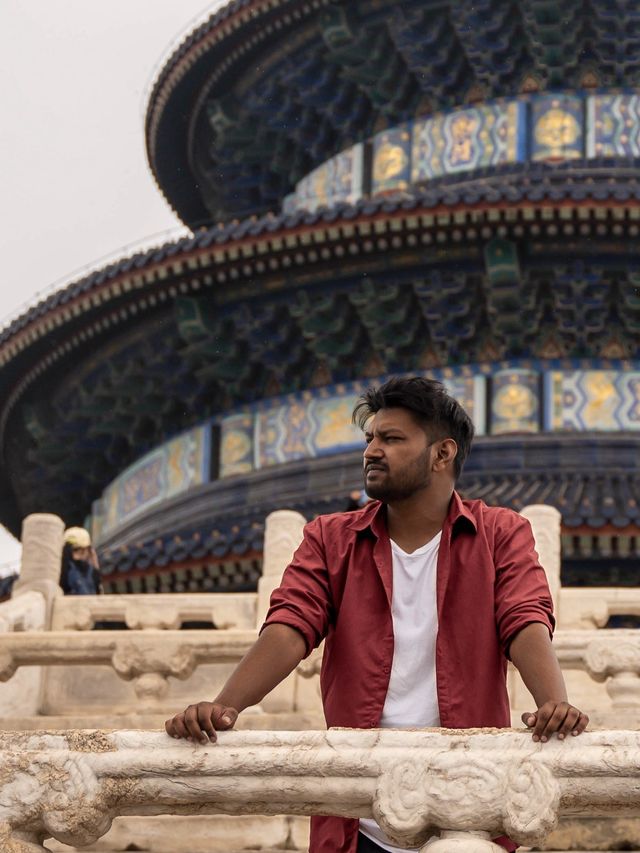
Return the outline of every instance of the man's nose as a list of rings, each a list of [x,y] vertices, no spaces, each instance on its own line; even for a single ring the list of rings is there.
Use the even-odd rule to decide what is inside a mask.
[[[382,454],[382,450],[379,444],[374,438],[369,443],[365,448],[364,453],[364,459],[380,458]]]

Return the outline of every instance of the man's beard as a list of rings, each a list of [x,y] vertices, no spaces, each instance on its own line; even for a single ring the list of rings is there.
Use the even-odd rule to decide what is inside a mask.
[[[386,477],[379,481],[368,484],[366,474],[366,465],[364,475],[364,484],[367,495],[371,498],[378,499],[385,503],[392,503],[410,498],[418,491],[428,487],[431,481],[431,475],[429,471],[429,452],[427,448],[413,463],[391,477],[386,466],[382,466],[386,471]]]

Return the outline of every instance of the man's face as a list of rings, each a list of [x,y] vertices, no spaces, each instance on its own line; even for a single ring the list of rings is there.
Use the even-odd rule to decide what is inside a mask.
[[[427,488],[431,481],[431,444],[424,430],[415,420],[410,411],[402,408],[389,408],[378,411],[369,422],[365,434],[367,445],[364,452],[364,486],[369,496],[388,503],[409,498],[418,491]]]

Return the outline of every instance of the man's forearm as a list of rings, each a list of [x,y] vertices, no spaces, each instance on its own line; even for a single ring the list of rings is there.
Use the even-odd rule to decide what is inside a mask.
[[[521,630],[511,642],[510,651],[511,660],[518,670],[526,686],[531,693],[538,707],[550,700],[566,701],[567,694],[563,676],[551,643],[547,627],[541,623],[531,623]]]
[[[568,702],[565,684],[560,667],[552,647],[547,626],[541,623],[531,623],[521,630],[512,641],[510,648],[511,659],[519,671],[525,684],[533,696],[538,710],[522,714],[522,720],[532,731],[533,740],[545,742],[556,732],[559,739],[563,739],[568,735],[578,735],[587,728],[589,720],[588,716]]]
[[[217,731],[231,729],[235,723],[239,713],[247,707],[258,703],[292,671],[302,659],[306,651],[306,644],[301,634],[291,627],[281,624],[273,624],[266,627],[258,639],[236,668],[215,701],[203,701],[190,705],[184,710],[165,722],[165,729],[170,736],[177,738],[186,738],[193,742],[214,742],[217,737]]]
[[[271,624],[265,628],[258,639],[234,671],[214,701],[221,705],[233,707],[239,712],[250,706],[258,703],[285,678],[291,673],[304,657],[306,650],[306,644],[301,634],[296,630],[284,624]]]

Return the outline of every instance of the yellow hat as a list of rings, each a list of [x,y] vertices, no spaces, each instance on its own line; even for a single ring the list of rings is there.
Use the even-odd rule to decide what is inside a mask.
[[[64,543],[72,545],[75,548],[87,548],[91,547],[91,538],[89,533],[86,529],[79,527],[70,527],[64,531]]]

